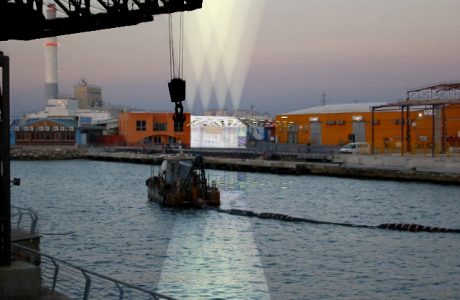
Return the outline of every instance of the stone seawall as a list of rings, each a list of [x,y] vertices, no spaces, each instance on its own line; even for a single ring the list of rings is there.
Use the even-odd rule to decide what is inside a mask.
[[[376,179],[406,181],[413,181],[460,185],[460,171],[455,172],[453,168],[447,169],[409,168],[405,165],[389,167],[381,166],[370,166],[354,164],[338,163],[324,163],[277,161],[253,160],[238,159],[218,158],[206,157],[206,166],[210,168],[240,171],[278,173],[278,174],[315,175],[356,178],[365,179]]]
[[[362,166],[366,167],[383,168],[391,169],[392,168],[401,168],[407,170],[414,170],[437,171],[460,173],[460,156],[454,155],[447,156],[447,155],[432,157],[429,155],[412,155],[408,154],[403,156],[399,155],[338,155],[334,158],[333,162],[348,166],[358,167]]]
[[[206,167],[211,168],[255,172],[263,172],[283,174],[303,174],[346,177],[405,181],[417,181],[448,184],[460,184],[460,158],[453,156],[434,157],[424,156],[403,156],[367,155],[335,155],[326,161],[320,162],[311,161],[307,159],[289,160],[265,160],[260,157],[256,159],[243,159],[223,157],[215,157],[206,155]],[[11,158],[18,160],[51,160],[86,159],[149,164],[159,164],[163,158],[163,154],[150,154],[127,152],[107,152],[102,149],[90,149],[71,147],[14,147],[11,151]]]
[[[59,160],[78,159],[82,157],[86,151],[86,150],[73,147],[67,147],[64,146],[60,147],[12,147],[10,153],[11,159],[14,160]]]

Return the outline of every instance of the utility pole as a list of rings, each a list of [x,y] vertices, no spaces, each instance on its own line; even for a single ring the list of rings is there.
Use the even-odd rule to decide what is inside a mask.
[[[326,104],[326,94],[327,93],[323,92],[322,97],[322,105],[325,106]]]
[[[10,188],[10,131],[9,92],[9,57],[2,54],[4,53],[0,51],[0,67],[1,71],[0,94],[0,137],[1,141],[0,146],[0,201],[0,266],[9,266],[11,263],[11,231]]]

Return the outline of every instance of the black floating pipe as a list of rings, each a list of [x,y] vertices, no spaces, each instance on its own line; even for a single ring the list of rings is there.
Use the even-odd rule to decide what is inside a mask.
[[[381,224],[377,226],[367,225],[362,225],[347,223],[332,222],[303,218],[295,217],[283,214],[266,212],[258,213],[249,210],[235,209],[223,209],[214,207],[206,206],[206,208],[214,210],[218,212],[233,215],[249,217],[254,217],[262,219],[270,219],[283,221],[315,224],[332,225],[358,228],[381,229],[414,232],[430,232],[453,233],[460,233],[460,229],[456,229],[441,227],[434,227],[419,225],[420,224],[389,223]]]
[[[440,227],[435,227],[425,226],[417,224],[393,223],[384,223],[386,224],[381,224],[377,226],[377,228],[382,229],[386,229],[402,231],[419,232],[437,232],[456,233],[460,233],[460,229],[455,229]]]

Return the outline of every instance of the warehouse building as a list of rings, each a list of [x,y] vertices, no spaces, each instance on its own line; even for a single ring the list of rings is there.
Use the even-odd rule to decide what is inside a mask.
[[[285,143],[319,145],[341,145],[351,142],[368,142],[371,146],[371,152],[376,153],[399,152],[403,154],[407,152],[418,153],[429,149],[433,155],[437,153],[445,153],[460,149],[460,83],[439,83],[407,91],[405,100],[392,103],[359,103],[326,105],[290,112],[276,116],[276,140],[280,143]]]
[[[401,111],[401,103],[388,104],[384,103],[353,103],[349,104],[334,104],[314,107],[277,115],[275,119],[276,133],[276,140],[280,143],[289,143],[319,145],[343,145],[350,142],[367,142],[373,145],[376,153],[393,152],[399,152],[403,146],[406,151],[412,151],[432,149],[433,140],[438,147],[437,151],[441,152],[449,147],[459,147],[460,131],[460,104],[454,103],[434,106],[426,105],[411,106],[410,110]]]
[[[366,141],[366,133],[370,132],[370,109],[371,103],[354,103],[350,104],[335,104],[313,107],[277,115],[275,119],[276,133],[276,140],[280,143],[292,143],[318,145],[340,145],[348,143],[350,141]]]

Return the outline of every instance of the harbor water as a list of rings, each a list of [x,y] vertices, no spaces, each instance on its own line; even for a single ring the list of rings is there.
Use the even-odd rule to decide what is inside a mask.
[[[181,299],[460,299],[460,234],[446,233],[417,233],[266,220],[225,214],[206,210],[174,210],[148,202],[145,181],[151,174],[151,167],[146,165],[83,160],[63,161],[13,161],[11,169],[12,177],[21,177],[21,186],[12,188],[12,205],[33,208],[39,216],[39,229],[42,234],[41,247],[42,252],[106,275]],[[364,180],[315,176],[293,176],[208,170],[209,180],[215,180],[221,192],[222,207],[252,210],[256,212],[271,212],[326,221],[370,225],[385,223],[415,223],[430,226],[460,228],[460,187],[422,183]]]

